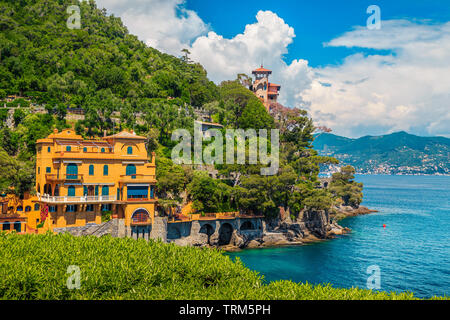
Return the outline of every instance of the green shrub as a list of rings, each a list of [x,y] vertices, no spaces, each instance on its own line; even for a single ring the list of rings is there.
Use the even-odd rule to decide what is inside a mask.
[[[246,268],[239,259],[235,262],[217,250],[183,247],[151,241],[113,238],[109,236],[99,238],[93,237],[74,237],[70,235],[21,235],[0,233],[0,299],[192,299],[196,300],[207,299],[233,300],[248,299],[414,299],[413,295],[409,293],[398,294],[379,293],[358,289],[334,289],[330,285],[320,286],[313,286],[309,284],[298,284],[288,281],[280,281],[267,284],[259,274]],[[81,271],[81,289],[68,290],[67,281],[70,275],[66,272],[70,265],[78,266]]]

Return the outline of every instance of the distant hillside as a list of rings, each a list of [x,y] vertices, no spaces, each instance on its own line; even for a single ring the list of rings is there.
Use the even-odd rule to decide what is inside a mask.
[[[380,136],[367,136],[356,139],[352,139],[339,136],[332,134],[324,134],[317,137],[313,144],[321,155],[328,155],[336,157],[344,164],[352,164],[359,172],[366,173],[384,173],[423,174],[450,174],[450,139],[442,137],[423,137],[417,136],[403,132],[398,132],[392,134]]]

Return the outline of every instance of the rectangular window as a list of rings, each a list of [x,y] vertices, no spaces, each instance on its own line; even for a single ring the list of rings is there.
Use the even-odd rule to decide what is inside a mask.
[[[51,167],[46,167],[46,173],[51,173]]]
[[[77,206],[75,205],[67,205],[66,210],[66,212],[76,212]]]
[[[47,150],[49,154],[51,151],[51,147],[48,147]]]
[[[111,211],[112,205],[110,204],[105,204],[101,206],[101,210],[102,212],[107,211]]]
[[[56,212],[56,206],[49,206],[49,212]]]
[[[128,186],[127,195],[129,200],[130,199],[148,199],[148,186]]]
[[[86,207],[86,212],[93,212],[94,210],[94,205],[92,204],[88,204]]]

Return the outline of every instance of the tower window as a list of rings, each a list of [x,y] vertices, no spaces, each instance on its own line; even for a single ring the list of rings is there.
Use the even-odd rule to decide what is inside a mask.
[[[127,149],[127,153],[128,155],[132,155],[133,153],[133,149],[130,145]]]

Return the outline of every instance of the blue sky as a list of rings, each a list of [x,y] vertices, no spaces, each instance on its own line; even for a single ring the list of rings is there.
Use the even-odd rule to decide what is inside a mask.
[[[234,79],[239,72],[249,74],[262,63],[273,71],[271,81],[281,85],[280,103],[288,107],[306,109],[317,124],[330,127],[334,133],[352,138],[367,135],[378,135],[401,131],[427,136],[450,136],[450,34],[450,0],[414,1],[397,0],[369,1],[363,0],[329,1],[265,1],[160,0],[97,0],[98,6],[122,18],[129,31],[147,44],[163,52],[179,56],[184,48],[190,49],[192,60],[201,64],[206,70],[210,79],[218,84],[222,81]],[[375,31],[367,27],[369,5],[378,5],[381,12],[381,28]]]
[[[275,12],[295,29],[298,40],[289,46],[289,53],[285,55],[286,62],[300,57],[309,61],[310,66],[314,67],[342,63],[342,59],[351,54],[361,50],[337,47],[324,47],[324,43],[329,41],[357,25],[365,25],[369,16],[366,12],[368,6],[375,4],[380,7],[382,20],[406,18],[413,19],[429,19],[435,22],[445,22],[450,20],[450,9],[449,0],[392,0],[384,1],[362,0],[347,0],[343,1],[329,0],[317,0],[313,1],[293,0],[274,1],[270,0],[248,1],[235,0],[223,1],[189,0],[185,3],[186,8],[197,12],[204,22],[210,25],[212,30],[228,38],[242,32],[247,24],[255,19],[257,12],[261,10],[269,10]],[[362,50],[367,53],[372,53],[374,50]]]

